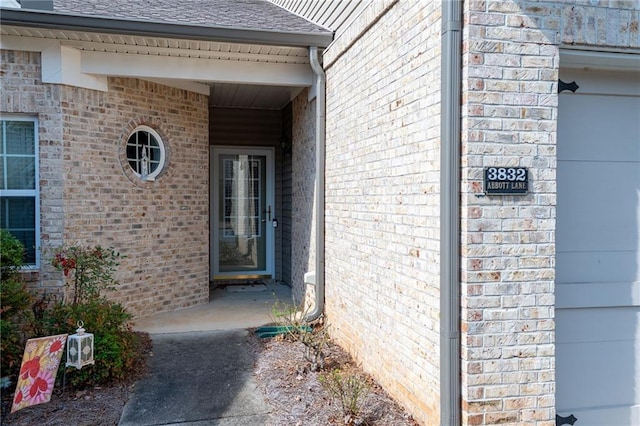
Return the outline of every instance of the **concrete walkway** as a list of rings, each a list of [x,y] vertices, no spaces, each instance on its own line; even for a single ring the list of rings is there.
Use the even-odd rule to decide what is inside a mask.
[[[287,285],[276,283],[270,283],[260,289],[256,286],[230,286],[215,289],[210,292],[210,303],[196,307],[174,311],[136,320],[134,326],[135,330],[147,332],[151,334],[238,329],[243,329],[260,326],[272,322],[271,309],[277,300],[286,303],[291,303],[291,288]]]
[[[254,380],[252,372],[255,359],[249,347],[247,330],[227,330],[195,333],[153,334],[153,356],[150,360],[150,374],[137,383],[132,397],[125,406],[119,425],[124,426],[174,425],[216,425],[223,426],[266,425],[270,410]]]
[[[265,288],[251,287],[219,288],[212,291],[207,305],[162,314],[136,321],[133,329],[149,332],[153,343],[153,354],[149,362],[149,374],[137,383],[132,396],[125,406],[119,425],[124,426],[178,425],[201,426],[207,425],[228,426],[259,426],[267,424],[270,410],[253,378],[254,354],[249,344],[249,328],[256,327],[272,322],[271,309],[276,300],[287,302],[291,301],[291,292],[288,286],[270,282]]]

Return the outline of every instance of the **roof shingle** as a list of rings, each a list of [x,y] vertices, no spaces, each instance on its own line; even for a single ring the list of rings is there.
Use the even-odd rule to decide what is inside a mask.
[[[303,33],[331,33],[327,29],[320,27],[265,0],[108,0],[54,0],[54,11],[72,15],[112,18],[146,22],[184,24],[207,27],[223,27],[282,32]]]

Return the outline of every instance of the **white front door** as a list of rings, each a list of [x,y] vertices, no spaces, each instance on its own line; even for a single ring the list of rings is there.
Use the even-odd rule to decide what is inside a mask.
[[[572,414],[578,419],[575,425],[640,425],[640,73],[566,69],[561,71],[560,79],[567,83],[575,81],[579,87],[576,93],[564,92],[559,95],[557,148],[558,156],[557,184],[556,331],[556,414],[565,417]]]
[[[275,218],[274,203],[274,169],[273,150],[269,148],[249,148],[217,147],[213,146],[211,156],[211,242],[211,268],[213,279],[274,277],[274,228],[272,223]]]

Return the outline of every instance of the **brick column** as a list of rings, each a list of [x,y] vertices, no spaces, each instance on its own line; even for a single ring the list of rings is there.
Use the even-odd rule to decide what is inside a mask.
[[[463,112],[461,297],[462,313],[462,398],[463,420],[465,424],[523,423],[550,426],[554,423],[555,360],[554,355],[554,240],[556,193],[556,149],[555,145],[558,65],[558,50],[554,26],[558,25],[558,12],[542,5],[534,18],[533,11],[521,10],[517,2],[496,2],[472,1],[466,5],[463,53]],[[482,196],[483,167],[528,167],[532,192],[524,196]]]

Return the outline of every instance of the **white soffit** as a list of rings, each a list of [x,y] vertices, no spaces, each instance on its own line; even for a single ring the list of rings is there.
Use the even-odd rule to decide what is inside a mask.
[[[149,55],[239,60],[285,63],[309,63],[307,48],[260,45],[221,42],[145,37],[107,34],[10,26],[2,25],[0,29],[3,41],[8,36],[15,36],[36,42],[41,39],[57,40],[64,44],[81,50],[118,53],[149,54]]]

